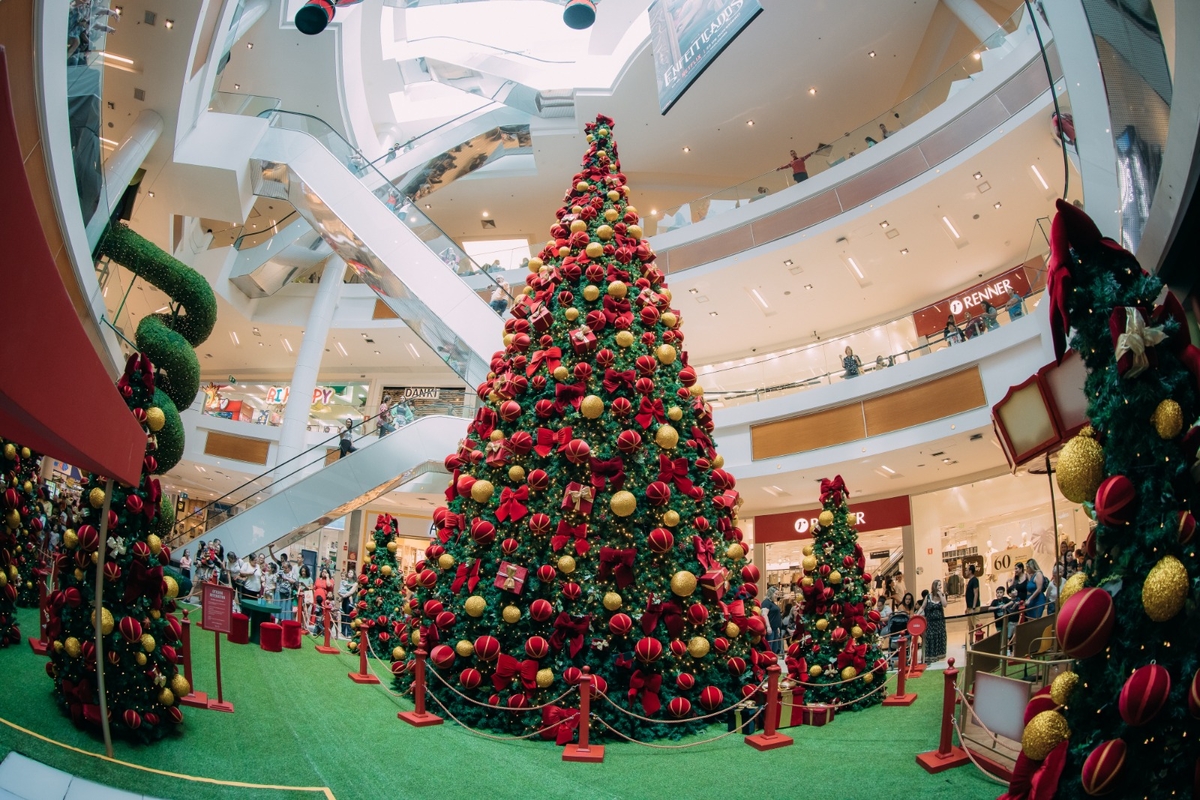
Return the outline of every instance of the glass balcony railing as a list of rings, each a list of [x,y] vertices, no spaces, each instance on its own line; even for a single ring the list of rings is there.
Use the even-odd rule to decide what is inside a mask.
[[[233,115],[261,117],[272,111],[277,110],[282,102],[277,98],[245,94],[215,91],[208,107],[208,111]]]
[[[954,296],[967,297],[976,286],[996,286],[999,290],[986,299],[992,310],[983,305],[985,291],[979,294],[978,303],[953,299],[920,309],[902,317],[832,339],[751,358],[715,363],[697,367],[698,380],[705,389],[705,397],[716,407],[726,407],[765,400],[850,379],[870,380],[871,374],[917,358],[921,358],[981,336],[1030,314],[1040,303],[1045,283],[1045,258],[1049,251],[1049,219],[1040,219],[1035,223],[1024,262]],[[1012,295],[1002,287],[1002,278],[1021,270],[1023,279],[1011,279]],[[955,319],[951,328],[948,317]]]
[[[1033,31],[1026,19],[1023,5],[999,26],[997,33],[977,46],[968,54],[909,97],[846,133],[820,140],[806,163],[809,178],[842,164],[871,147],[877,146],[903,128],[920,119],[946,102],[964,82],[970,82],[983,68],[983,52],[991,50],[1011,50]],[[788,188],[795,184],[790,167],[771,171],[664,211],[653,222],[655,234],[665,233],[741,207]]]

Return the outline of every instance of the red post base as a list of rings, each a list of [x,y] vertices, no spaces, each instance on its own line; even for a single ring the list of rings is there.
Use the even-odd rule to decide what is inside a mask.
[[[923,663],[918,663],[918,664],[911,666],[908,672],[908,677],[913,678],[917,678],[921,677],[926,669],[926,665]]]
[[[906,693],[886,696],[882,703],[885,706],[911,706],[919,696],[915,693]]]
[[[790,746],[794,743],[793,738],[779,733],[775,733],[770,735],[763,733],[751,735],[745,737],[745,742],[749,745],[760,751],[765,751],[778,748]]]
[[[335,646],[318,645],[314,647],[318,653],[325,654],[339,654],[341,651]]]
[[[355,672],[349,672],[348,676],[353,682],[360,684],[377,684],[381,682],[372,674],[369,673],[365,674]]]
[[[34,654],[41,656],[47,655],[48,646],[45,641],[33,637],[29,637],[28,642]]]
[[[443,718],[429,712],[419,713],[414,711],[412,712],[399,712],[397,716],[401,720],[415,727],[425,727],[443,724]]]
[[[590,745],[581,747],[580,745],[571,743],[565,746],[561,760],[571,762],[596,763],[602,763],[604,759],[604,746],[600,745]]]
[[[179,699],[180,704],[191,707],[202,708],[208,708],[209,704],[209,699],[207,693],[203,692],[194,691],[184,697]]]
[[[208,709],[228,713],[234,713],[234,706],[232,702],[221,702],[214,700],[209,700],[207,705]]]
[[[934,774],[967,764],[970,760],[965,750],[957,746],[951,746],[949,754],[943,755],[936,750],[916,755],[916,762],[929,773]]]

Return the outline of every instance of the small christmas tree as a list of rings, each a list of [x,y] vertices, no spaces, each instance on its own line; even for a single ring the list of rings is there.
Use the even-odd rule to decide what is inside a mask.
[[[610,701],[650,722],[599,703],[603,723],[638,739],[678,735],[704,726],[696,717],[725,709],[755,693],[773,656],[762,637],[766,626],[755,603],[759,573],[748,560],[735,517],[740,498],[711,441],[712,415],[682,348],[681,318],[642,231],[618,159],[611,119],[601,116],[586,126],[589,147],[550,229],[552,240],[530,263],[526,290],[505,325],[504,349],[491,358],[492,375],[477,390],[483,402],[459,450],[445,462],[453,473],[445,506],[434,513],[438,537],[413,577],[421,620],[409,636],[430,651],[431,688],[459,720],[493,729],[527,732],[561,721],[548,737],[570,740],[582,668],[587,666]],[[523,714],[503,710],[543,705],[565,693],[564,707]],[[480,704],[470,703],[441,686],[439,676]]]
[[[1200,764],[1200,616],[1194,510],[1200,507],[1197,416],[1200,412],[1200,350],[1190,343],[1186,319],[1178,301],[1126,251],[1102,235],[1084,212],[1060,200],[1053,225],[1048,283],[1051,321],[1057,353],[1061,358],[1065,335],[1086,364],[1089,427],[1062,449],[1056,470],[1058,485],[1067,499],[1084,504],[1098,524],[1084,546],[1092,559],[1091,569],[1071,577],[1060,590],[1055,627],[1060,647],[1078,660],[1075,672],[1061,675],[1029,704],[1022,748],[1007,797],[1028,798],[1036,778],[1043,787],[1057,785],[1055,797],[1073,800],[1110,792],[1113,797],[1192,797]]]
[[[886,658],[874,639],[880,617],[874,609],[870,589],[871,576],[864,572],[865,558],[847,501],[848,493],[841,476],[821,482],[821,510],[813,542],[803,547],[803,637],[789,647],[787,664],[792,677],[804,685],[806,703],[836,704],[847,710],[857,710],[882,702],[883,692],[879,689],[886,678]]]
[[[28,449],[7,440],[0,439],[3,455],[3,468],[5,472],[5,492],[3,506],[4,519],[0,526],[0,647],[20,642],[20,632],[15,610],[22,578],[18,563],[20,542],[19,538],[25,516],[22,511],[29,501],[29,494],[25,492],[20,479],[21,462],[30,458],[31,454]]]
[[[19,498],[20,525],[16,531],[16,545],[12,561],[18,569],[16,605],[28,608],[38,607],[40,599],[38,585],[42,578],[37,572],[44,567],[41,553],[44,541],[44,493],[40,476],[42,456],[26,447],[18,447],[19,455],[8,476],[7,485],[18,492]]]
[[[356,607],[351,613],[354,628],[367,628],[371,652],[376,658],[398,660],[403,658],[402,638],[405,631],[404,621],[407,604],[404,594],[403,578],[397,560],[398,545],[396,520],[390,515],[382,514],[377,517],[372,537],[366,544],[367,553],[358,579],[359,585]],[[358,644],[357,638],[349,643],[349,648],[356,652]]]

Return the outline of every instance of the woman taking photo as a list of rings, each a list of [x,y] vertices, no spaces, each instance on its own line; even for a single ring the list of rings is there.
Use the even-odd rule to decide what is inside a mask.
[[[925,663],[930,665],[943,659],[946,655],[947,641],[944,608],[947,601],[941,580],[934,580],[929,593],[923,604],[923,613],[928,624],[924,637]]]
[[[314,633],[323,633],[325,629],[324,612],[328,599],[337,591],[328,568],[321,568],[318,579],[314,585],[314,598],[313,611],[315,618]]]
[[[899,645],[899,635],[906,630],[910,618],[916,614],[915,603],[913,595],[906,592],[893,610],[887,631],[891,635],[889,649],[893,651],[897,650]]]
[[[1031,558],[1025,562],[1026,590],[1026,616],[1030,619],[1036,619],[1042,616],[1047,602],[1046,591],[1046,580],[1036,560]]]

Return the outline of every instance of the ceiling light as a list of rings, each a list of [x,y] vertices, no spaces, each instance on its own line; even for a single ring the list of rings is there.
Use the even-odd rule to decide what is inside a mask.
[[[235,91],[237,91],[241,89],[240,84],[235,83],[234,86]]]
[[[431,205],[427,203],[426,205],[425,203],[425,209],[431,209]]]
[[[977,52],[973,53],[973,57],[976,61],[981,59],[981,54]]]
[[[784,266],[789,267],[793,266],[794,262],[790,259],[788,259],[783,262]]]
[[[293,352],[293,348],[289,340],[285,337],[281,337],[281,341],[287,352],[291,353]]]
[[[747,120],[747,123],[745,123],[749,126],[753,126],[755,124],[753,119]]]
[[[153,198],[155,195],[153,191],[148,191],[148,197],[149,197]]]
[[[862,272],[853,257],[847,257],[847,261],[859,279],[864,279],[864,276]]]
[[[248,42],[247,45],[247,49],[251,49],[251,51],[254,47],[254,43],[252,42]]]
[[[348,355],[347,351],[341,343],[337,342],[335,345],[340,354],[344,357]]]
[[[684,146],[681,150],[685,153],[690,153],[691,151],[689,146]]]
[[[117,142],[103,137],[99,137],[99,140],[105,145],[109,147],[115,147],[119,146]]]
[[[416,347],[411,343],[406,343],[406,348],[411,355],[412,355],[414,359],[419,359],[420,355]]]
[[[892,475],[894,475],[897,473],[892,469],[890,468],[885,465],[881,465],[881,469]]]
[[[100,54],[106,61],[115,61],[132,66],[135,62],[129,58],[114,54],[110,52],[104,52]]]
[[[951,459],[947,457],[948,458],[943,458],[942,461],[944,463],[950,463]]]
[[[380,353],[380,351],[375,349],[374,354],[379,355]]]
[[[977,188],[980,193],[985,193],[991,189],[990,183],[986,181],[979,183]]]
[[[718,316],[718,312],[714,311],[712,311],[708,314],[713,317],[714,317]]]
[[[750,293],[761,306],[764,310],[769,308],[768,304],[756,288],[749,289]]]
[[[653,216],[658,214],[656,213],[658,213],[656,208],[651,208],[650,213]]]
[[[809,92],[809,94],[814,96],[818,93],[816,87],[810,87]]]
[[[1038,169],[1036,165],[1031,165],[1031,168],[1038,181],[1044,190],[1048,190],[1049,186],[1048,184]]]
[[[258,344],[258,346],[263,347],[265,346],[265,343],[260,341]]]
[[[170,19],[166,19],[164,22],[164,27],[168,29],[172,29],[174,25],[174,21]]]
[[[256,327],[252,327],[252,331],[253,335],[257,336],[261,336],[260,329]]]
[[[889,227],[889,223],[886,220],[879,223],[880,227],[885,229]]]
[[[696,294],[698,293],[698,289],[693,287],[688,290],[690,294]]]
[[[957,239],[961,238],[959,233],[946,215],[941,218],[943,222],[947,227],[954,238]]]
[[[868,56],[871,58],[875,58],[876,56],[876,52],[872,50],[868,52]]]
[[[194,465],[198,471],[203,472],[201,473],[206,472],[206,470],[203,466],[196,464],[198,465]]]
[[[812,284],[805,284],[804,287],[807,290],[811,290],[814,288]]]
[[[977,171],[973,175],[974,180],[978,180],[982,179],[983,175],[982,173]]]
[[[482,216],[483,218],[487,218],[489,217],[489,213],[487,210],[483,210],[485,211],[482,211]]]
[[[908,248],[904,248],[900,250],[901,255],[905,255],[909,254],[909,250]]]
[[[237,331],[230,331],[230,335],[231,339],[236,346],[240,346],[240,340],[236,332]]]
[[[999,202],[995,202],[997,203],[994,203],[994,208],[996,209],[1000,209],[1003,205]]]

